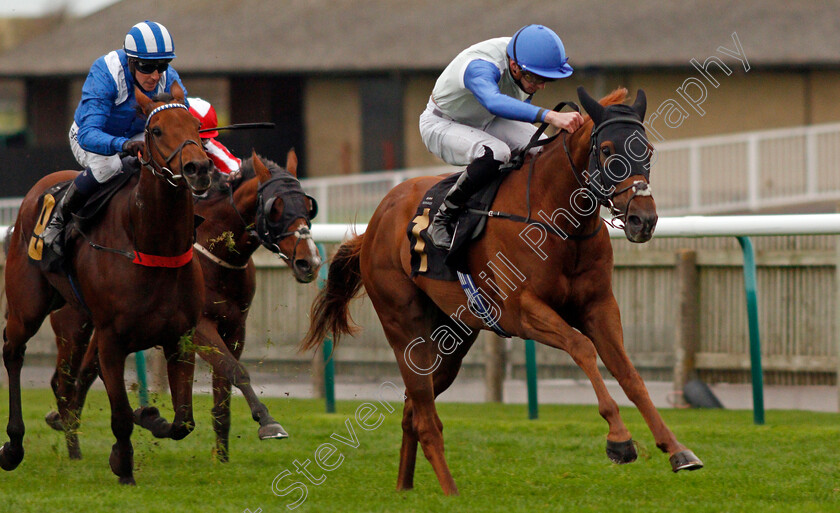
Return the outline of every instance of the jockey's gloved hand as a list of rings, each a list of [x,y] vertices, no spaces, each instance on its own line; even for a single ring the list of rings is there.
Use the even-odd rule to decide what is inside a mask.
[[[138,152],[145,151],[145,145],[144,141],[128,140],[123,145],[122,149],[122,153],[132,156],[138,156]]]

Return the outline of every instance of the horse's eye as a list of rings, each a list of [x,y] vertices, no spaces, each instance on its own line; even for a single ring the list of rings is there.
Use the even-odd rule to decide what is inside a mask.
[[[158,137],[162,135],[162,132],[160,128],[158,127],[153,127],[151,131],[154,136]]]
[[[605,147],[607,146],[601,148],[601,152],[606,156],[610,156],[610,151],[609,147]]]

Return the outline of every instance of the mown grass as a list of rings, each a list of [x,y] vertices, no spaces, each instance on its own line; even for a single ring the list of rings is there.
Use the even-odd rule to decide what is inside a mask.
[[[332,432],[347,436],[346,419],[351,419],[359,402],[339,402],[337,414],[325,414],[321,401],[266,399],[269,408],[292,435],[285,441],[259,441],[244,400],[235,397],[230,463],[216,464],[211,457],[213,441],[208,396],[196,396],[197,430],[183,441],[157,440],[138,427],[133,434],[137,487],[119,486],[107,463],[112,442],[107,396],[92,391],[83,422],[81,439],[84,461],[68,460],[62,435],[47,428],[42,417],[53,405],[49,390],[27,390],[24,394],[24,411],[27,425],[26,456],[18,470],[0,473],[0,512],[130,512],[137,511],[222,512],[284,512],[298,493],[280,497],[272,493],[272,480],[285,469],[295,472],[294,461],[313,460],[313,452],[325,441],[336,445],[345,459],[337,469],[324,473],[312,462],[308,469],[327,478],[319,487],[308,483],[308,497],[296,511],[365,512],[609,511],[614,512],[840,512],[840,415],[792,411],[768,411],[766,426],[754,426],[750,411],[662,410],[663,416],[678,436],[707,464],[701,471],[672,474],[667,457],[654,447],[652,437],[637,411],[626,407],[621,412],[643,450],[639,461],[622,467],[610,463],[605,455],[606,424],[593,406],[541,406],[539,421],[528,421],[525,405],[442,404],[438,407],[444,424],[448,460],[461,493],[460,497],[444,497],[427,461],[419,453],[414,491],[394,492],[400,443],[399,408],[378,428],[366,432],[352,420],[359,445],[355,450],[330,439]],[[4,390],[0,406],[0,421],[4,427],[9,412]],[[303,478],[296,475],[283,481],[285,486]]]

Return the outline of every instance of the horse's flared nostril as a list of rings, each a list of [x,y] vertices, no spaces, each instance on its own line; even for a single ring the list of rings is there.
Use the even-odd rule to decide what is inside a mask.
[[[643,223],[640,217],[633,215],[627,216],[626,223],[625,223],[628,228],[634,231],[637,231],[643,228]]]
[[[307,273],[311,271],[311,266],[308,260],[304,259],[297,259],[294,263],[295,268],[300,272]]]

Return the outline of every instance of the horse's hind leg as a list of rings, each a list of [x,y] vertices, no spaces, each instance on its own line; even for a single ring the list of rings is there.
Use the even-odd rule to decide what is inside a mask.
[[[628,398],[636,405],[649,427],[660,450],[669,454],[673,472],[699,469],[704,465],[694,453],[678,442],[675,436],[668,427],[653,404],[645,385],[626,353],[623,342],[623,333],[620,320],[620,313],[615,298],[611,295],[598,303],[589,306],[583,320],[584,322],[583,330],[593,341],[604,364],[618,381]]]
[[[458,490],[445,459],[441,422],[437,414],[434,402],[435,395],[432,373],[438,356],[436,345],[430,338],[439,310],[418,287],[399,270],[382,270],[376,274],[376,283],[365,283],[366,289],[381,321],[387,338],[395,354],[406,388],[406,395],[411,404],[410,431],[405,424],[398,485],[400,489],[412,486],[413,459],[416,452],[415,435],[432,467],[443,490],[448,495],[457,494]]]
[[[46,422],[54,429],[64,432],[70,459],[82,459],[77,433],[81,410],[84,400],[77,397],[77,379],[85,381],[80,372],[93,329],[93,325],[87,313],[68,305],[50,315],[50,320],[56,339],[58,350],[56,369],[51,382],[56,400],[58,411],[50,412],[46,417]],[[94,373],[91,383],[96,377],[97,362],[93,361]],[[85,388],[85,394],[90,385],[89,382]],[[98,357],[94,353],[93,358]]]
[[[413,488],[413,480],[415,468],[418,439],[413,426],[413,407],[409,397],[405,402],[402,423],[403,434],[397,489],[402,490],[408,490]],[[434,394],[436,398],[447,389],[453,382],[460,370],[463,358],[467,354],[478,333],[463,337],[464,341],[457,346],[455,352],[443,358],[440,365],[434,370],[433,377]],[[440,325],[448,325],[454,334],[456,327],[448,318],[441,315]],[[439,427],[442,433],[443,426],[439,423]]]
[[[597,353],[592,341],[583,334],[573,328],[551,308],[530,292],[522,293],[521,306],[522,310],[523,338],[530,338],[552,347],[562,349],[568,353],[589,378],[597,397],[600,415],[608,422],[609,430],[607,437],[607,453],[611,460],[617,463],[628,463],[637,459],[629,431],[620,416],[617,404],[609,394],[597,365]]]
[[[15,469],[24,457],[23,439],[25,432],[25,427],[22,414],[20,377],[27,342],[36,332],[49,312],[54,292],[35,266],[26,262],[27,258],[19,246],[21,243],[18,238],[14,238],[8,253],[5,272],[6,280],[6,294],[8,303],[7,322],[3,332],[3,360],[7,371],[9,384],[9,416],[7,428],[9,439],[0,449],[0,468],[9,471]]]

